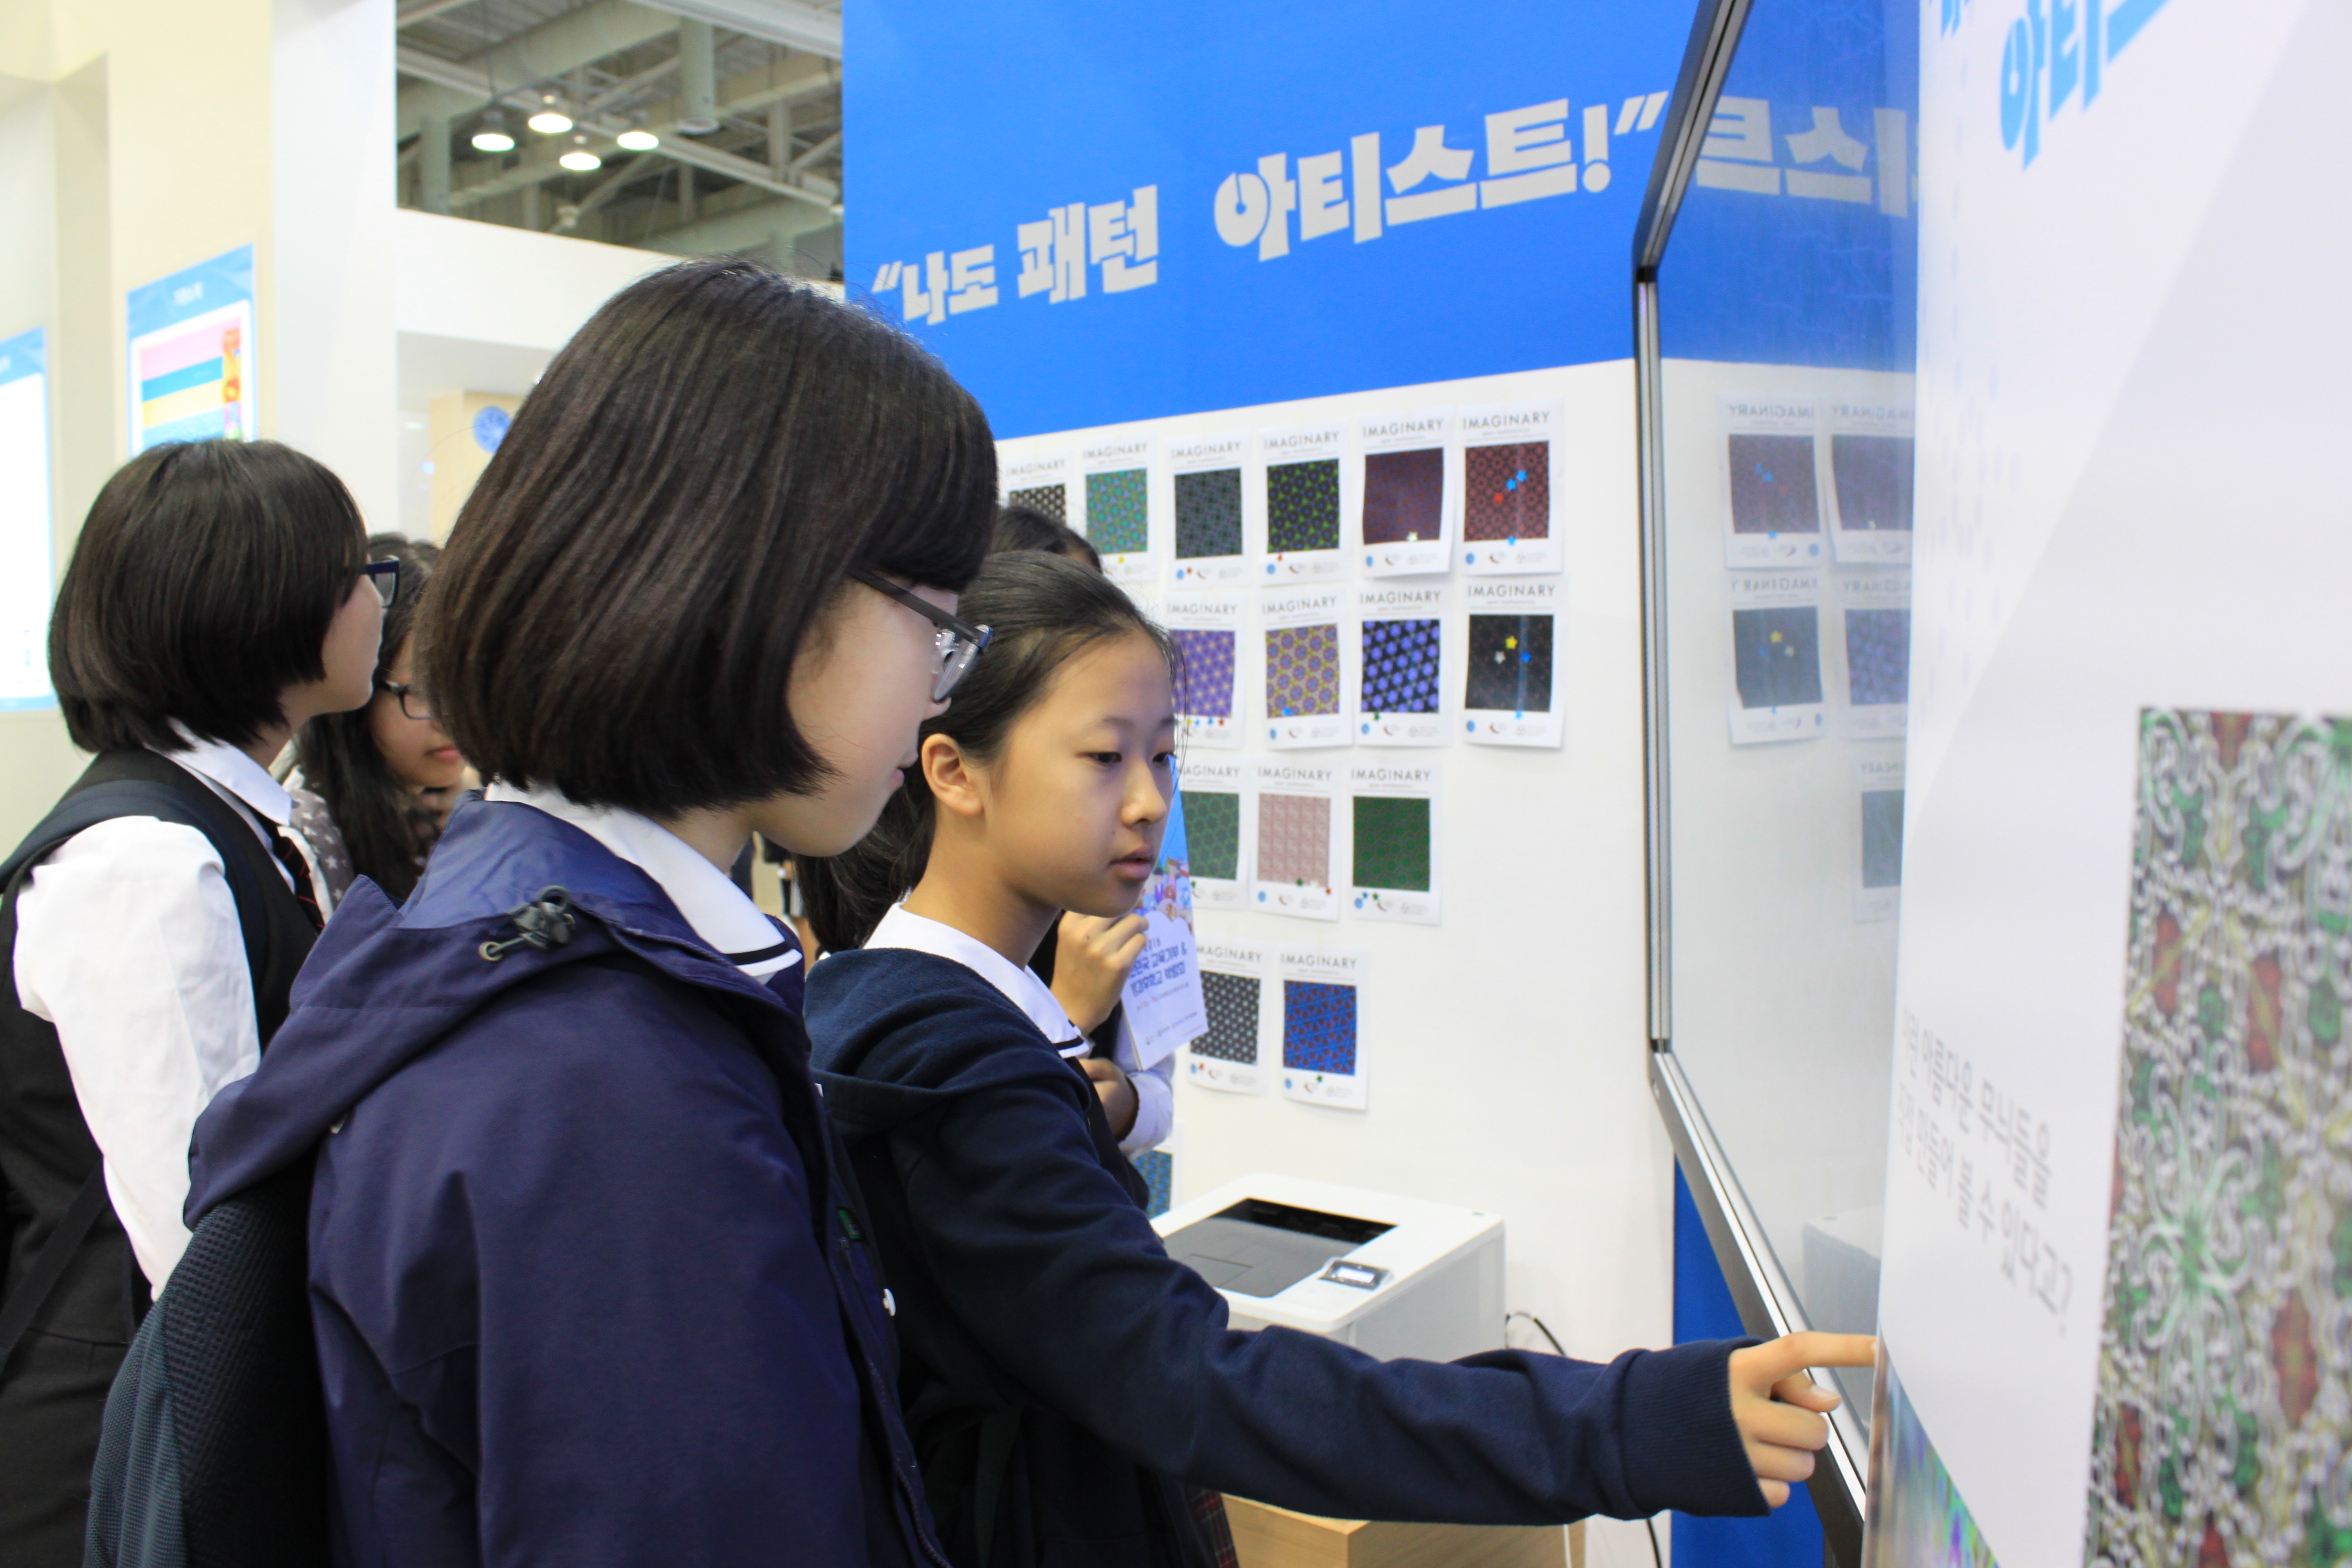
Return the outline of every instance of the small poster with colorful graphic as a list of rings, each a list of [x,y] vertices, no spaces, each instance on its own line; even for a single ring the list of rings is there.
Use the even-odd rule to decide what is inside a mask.
[[[1146,919],[1145,945],[1130,971],[1121,994],[1141,1065],[1149,1068],[1207,1030],[1208,1024],[1199,964],[1181,791],[1173,794],[1159,858],[1137,906]]]
[[[130,450],[134,455],[158,444],[215,439],[250,440],[258,438],[253,248],[249,244],[128,293]]]

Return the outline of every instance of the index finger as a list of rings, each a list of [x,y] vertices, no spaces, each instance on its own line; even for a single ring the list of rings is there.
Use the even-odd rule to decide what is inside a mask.
[[[1869,1367],[1874,1365],[1877,1345],[1874,1336],[1800,1331],[1750,1349],[1755,1370],[1766,1387],[1799,1370],[1817,1367]]]

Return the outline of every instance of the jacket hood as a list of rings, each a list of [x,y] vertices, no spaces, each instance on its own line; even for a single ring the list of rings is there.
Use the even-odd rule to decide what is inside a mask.
[[[858,950],[830,953],[808,975],[805,1020],[813,1044],[812,1062],[829,1111],[845,1136],[860,1137],[888,1131],[977,1090],[1027,1079],[1043,1079],[1070,1088],[1084,1084],[1025,1013],[972,969],[940,955],[902,949]]]
[[[527,805],[469,799],[455,811],[407,905],[395,906],[367,879],[358,880],[318,940],[292,989],[292,1012],[268,1045],[256,1073],[221,1090],[195,1124],[186,1217],[191,1228],[207,1209],[281,1170],[305,1154],[365,1096],[501,993],[568,965],[625,955],[688,983],[719,989],[783,1010],[781,999],[703,943],[652,878],[575,827]],[[515,911],[555,887],[568,893],[574,913],[569,940],[545,949],[519,944],[487,959],[484,945],[516,939]]]

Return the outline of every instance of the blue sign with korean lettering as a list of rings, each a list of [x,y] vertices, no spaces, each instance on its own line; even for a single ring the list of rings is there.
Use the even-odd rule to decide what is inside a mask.
[[[1750,11],[1659,270],[1662,350],[1676,358],[1882,370],[1911,370],[1916,344],[1918,31],[1914,0],[1773,0]]]
[[[1630,355],[1628,246],[1690,18],[1686,8],[1575,0],[1504,0],[1446,12],[1381,0],[1340,8],[1286,8],[1213,0],[1180,7],[1031,0],[986,7],[846,0],[845,116],[858,167],[846,224],[848,285],[925,339],[981,398],[1000,437]]]

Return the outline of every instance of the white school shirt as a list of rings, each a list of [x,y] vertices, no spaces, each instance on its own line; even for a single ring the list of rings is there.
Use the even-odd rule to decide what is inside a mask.
[[[56,1028],[79,1108],[102,1157],[108,1195],[152,1290],[160,1291],[189,1240],[182,1216],[189,1186],[188,1155],[194,1122],[220,1089],[255,1070],[260,1049],[250,971],[240,920],[219,853],[198,829],[144,815],[106,820],[74,836],[35,866],[19,897],[12,970],[21,1006]],[[226,742],[198,740],[182,728],[186,749],[168,754],[226,801],[266,847],[291,818],[292,800],[266,770]],[[313,891],[325,911],[330,898],[305,849]]]
[[[900,904],[891,908],[865,943],[867,950],[890,948],[919,951],[950,959],[974,971],[1021,1010],[1065,1058],[1083,1057],[1091,1047],[1040,976],[956,928],[916,914]],[[1130,1157],[1158,1146],[1172,1128],[1172,1054],[1144,1069],[1139,1063],[1135,1037],[1123,1018],[1112,1059],[1127,1073],[1139,1099],[1135,1123],[1118,1147]]]
[[[683,840],[643,815],[620,808],[584,806],[553,790],[493,783],[484,791],[486,800],[527,805],[572,825],[655,880],[696,934],[750,977],[763,980],[801,961],[802,954],[788,946],[773,923],[725,872]]]

